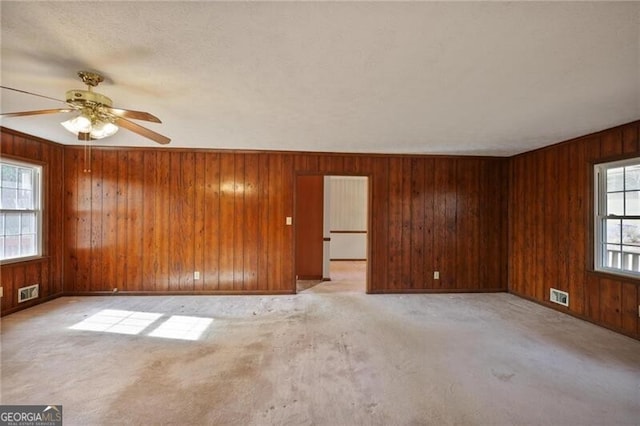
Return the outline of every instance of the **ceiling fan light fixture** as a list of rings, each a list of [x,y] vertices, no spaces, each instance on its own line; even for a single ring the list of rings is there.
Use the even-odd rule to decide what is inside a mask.
[[[92,139],[100,139],[114,135],[118,131],[118,127],[112,123],[99,121],[93,125],[91,130],[90,135]]]
[[[48,114],[77,112],[77,116],[60,123],[66,130],[77,136],[78,140],[83,141],[106,138],[115,134],[119,129],[119,125],[132,132],[160,144],[169,144],[171,139],[152,130],[142,126],[130,120],[142,120],[155,123],[162,123],[159,118],[147,112],[113,108],[111,99],[93,90],[100,82],[104,81],[104,77],[98,73],[89,71],[79,71],[78,75],[87,86],[87,90],[74,89],[67,91],[65,100],[58,99],[22,90],[0,85],[0,89],[36,96],[65,104],[64,108],[47,109],[28,111],[5,112],[0,111],[0,117],[17,117]]]
[[[61,123],[63,127],[73,134],[77,135],[81,133],[89,133],[92,140],[93,139],[100,139],[114,135],[119,129],[116,125],[108,121],[98,120],[93,120],[81,114],[76,117]]]
[[[90,119],[82,115],[78,115],[78,116],[66,121],[62,122],[62,126],[70,132],[76,134],[81,133],[85,133],[90,132],[92,127]]]

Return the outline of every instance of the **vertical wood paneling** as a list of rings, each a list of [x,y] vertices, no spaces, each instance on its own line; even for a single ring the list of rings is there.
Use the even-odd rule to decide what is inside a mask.
[[[344,168],[344,156],[336,155],[326,155],[318,157],[318,167],[320,172],[324,174],[331,175],[338,175],[350,172]]]
[[[78,217],[77,236],[76,240],[77,248],[76,252],[77,256],[78,272],[77,283],[81,291],[89,292],[91,283],[90,271],[91,261],[91,251],[92,243],[91,239],[92,221],[92,188],[91,175],[84,171],[84,164],[85,160],[82,158],[78,161],[83,163],[82,165],[78,164],[78,181],[77,185],[78,189],[77,212]]]
[[[181,200],[180,206],[182,213],[182,217],[180,220],[180,234],[182,237],[179,244],[183,247],[183,262],[180,269],[179,288],[182,291],[193,291],[194,287],[194,265],[195,257],[194,248],[195,196],[195,153],[191,151],[181,153],[181,170],[180,175],[182,178],[180,182]]]
[[[326,171],[335,174],[361,172],[371,175],[371,291],[405,291],[427,289],[501,288],[504,253],[501,241],[506,232],[503,205],[505,198],[504,160],[421,158],[265,154],[172,152],[168,150],[94,150],[93,173],[84,174],[81,148],[64,147],[2,132],[2,153],[45,162],[49,175],[48,203],[52,205],[48,225],[47,261],[2,267],[2,278],[6,296],[2,301],[3,313],[18,308],[15,288],[39,279],[44,298],[66,291],[72,292],[109,291],[113,287],[133,291],[199,290],[192,281],[193,268],[203,263],[201,290],[219,290],[219,271],[232,274],[227,288],[236,291],[288,291],[291,274],[291,228],[284,225],[284,216],[291,214],[293,170]],[[631,125],[510,159],[512,173],[509,194],[510,234],[509,278],[511,291],[544,301],[551,285],[571,291],[571,311],[599,323],[638,337],[638,284],[595,276],[589,273],[591,161],[638,152],[638,124]],[[242,181],[245,191],[232,190],[231,200],[225,200],[224,184],[230,180],[234,186]],[[232,159],[233,168],[222,168],[222,158]],[[479,253],[469,260],[459,257],[461,252]],[[432,270],[441,270],[441,280],[432,280]],[[396,263],[387,262],[393,249]],[[477,273],[479,283],[467,283]],[[490,288],[483,281],[497,284]]]
[[[1,134],[0,143],[1,141],[0,147],[2,154],[9,155],[18,155],[15,151],[14,145],[14,133],[9,133],[3,129]]]
[[[194,187],[194,221],[193,225],[194,245],[194,261],[193,270],[200,272],[200,279],[196,280],[194,276],[193,291],[202,291],[204,288],[204,258],[205,246],[204,242],[205,222],[206,201],[205,182],[205,170],[206,164],[205,162],[206,154],[202,152],[195,152],[194,157],[195,180]]]
[[[388,240],[388,248],[387,261],[388,265],[387,272],[388,273],[387,280],[389,288],[393,290],[401,289],[404,285],[401,281],[402,261],[402,218],[402,179],[403,171],[401,158],[391,158],[389,161],[389,180],[388,184],[389,202],[389,231],[387,236]]]
[[[593,272],[592,238],[593,234],[593,164],[638,153],[638,123],[634,123],[517,156],[510,160],[511,175],[510,188],[510,212],[509,291],[541,301],[548,302],[550,286],[567,291],[570,296],[569,311],[597,323],[633,336],[639,337],[637,313],[638,283],[627,280],[609,279]],[[563,310],[568,309],[549,303],[552,308]],[[539,259],[532,262],[532,255]],[[540,258],[544,265],[541,269]],[[540,257],[541,248],[544,254]]]
[[[103,152],[99,150],[95,152],[91,152],[91,174],[86,176],[90,183],[91,190],[89,202],[90,222],[88,231],[89,239],[89,247],[87,259],[89,267],[88,269],[89,279],[88,281],[89,291],[97,291],[106,290],[102,285],[101,269],[102,259],[102,229],[104,224],[102,219],[102,205],[103,201],[102,184],[103,182],[101,177],[102,171],[102,158]]]
[[[79,189],[78,185],[79,181],[78,174],[79,150],[64,150],[64,167],[65,209],[64,243],[63,245],[66,250],[63,269],[65,285],[76,290],[80,288],[79,280],[78,249],[79,251],[78,238],[78,230],[80,219],[79,214],[80,210],[78,205],[79,197],[78,193]]]
[[[65,192],[65,170],[63,166],[67,158],[62,146],[5,129],[2,129],[0,143],[0,155],[13,157],[22,161],[43,165],[43,240],[43,252],[45,257],[37,260],[2,265],[0,275],[5,296],[1,299],[0,314],[5,315],[14,311],[35,305],[43,301],[61,294],[63,290],[65,256],[63,248],[66,238],[75,238],[75,220],[64,216],[63,207],[65,201],[73,199],[76,192]],[[17,304],[17,288],[33,284],[40,284],[40,298]],[[65,226],[71,226],[70,233],[63,233]],[[70,270],[75,271],[70,261]],[[73,175],[74,171],[68,172]]]
[[[31,285],[35,283],[27,280],[27,275],[26,271],[29,270],[31,271],[33,268],[32,266],[23,264],[18,264],[9,269],[13,270],[13,280],[14,290],[11,294],[11,300],[13,306],[18,306],[18,301],[17,290],[21,287]],[[20,144],[17,146],[21,146]]]
[[[385,158],[375,158],[373,165],[373,175],[369,185],[371,185],[370,194],[375,194],[375,196],[371,195],[371,211],[370,216],[371,220],[370,233],[369,238],[371,238],[371,253],[369,253],[370,265],[369,283],[370,291],[381,290],[390,288],[388,280],[388,262],[385,260],[389,258],[388,234],[389,236],[389,204],[390,196],[388,188],[389,159]]]
[[[494,162],[489,162],[486,166],[491,172],[491,180],[486,183],[486,187],[491,191],[491,201],[494,208],[488,212],[486,220],[491,224],[488,228],[488,237],[493,239],[494,243],[492,253],[501,253],[494,258],[497,259],[509,259],[509,248],[510,232],[508,226],[508,222],[512,207],[509,202],[508,191],[511,186],[509,165],[505,162],[504,167],[498,167]],[[487,278],[487,282],[495,282],[491,287],[508,289],[509,269],[509,262],[490,262],[489,271],[495,272]],[[496,194],[503,190],[508,193],[501,197]]]
[[[623,153],[622,134],[621,128],[618,127],[603,133],[601,137],[601,150],[602,158],[615,157],[619,156]]]
[[[617,328],[621,328],[622,323],[621,308],[621,287],[620,282],[607,279],[600,279],[600,320],[603,324]]]
[[[113,287],[123,290],[126,289],[127,281],[127,266],[130,258],[127,256],[128,242],[127,230],[128,216],[128,206],[127,202],[128,192],[128,153],[125,151],[118,151],[116,168],[117,172],[116,177],[117,192],[116,201],[116,237],[115,254],[116,263],[115,267],[116,271],[115,281]],[[155,176],[155,164],[148,160],[145,164],[145,176],[150,176],[148,169],[153,166],[154,171],[152,176]],[[150,279],[149,285],[155,289],[155,273]],[[156,247],[147,247],[144,249],[157,253]],[[152,226],[156,223],[153,220]]]
[[[144,200],[144,176],[143,157],[144,153],[141,151],[131,151],[128,156],[128,184],[127,203],[129,215],[128,214],[127,231],[128,244],[127,251],[128,261],[126,290],[134,290],[140,288],[147,283],[143,276],[141,267],[143,259]],[[99,179],[98,175],[92,172],[93,179]]]
[[[66,228],[64,236],[65,284],[68,292],[110,291],[114,286],[123,291],[290,291],[293,269],[292,256],[292,229],[284,224],[284,217],[293,213],[292,185],[294,170],[325,171],[335,174],[363,173],[370,175],[372,212],[371,217],[371,292],[436,290],[444,283],[444,289],[500,289],[505,280],[500,264],[501,242],[505,227],[500,208],[506,193],[504,174],[497,173],[507,164],[504,160],[459,159],[420,157],[376,157],[309,154],[299,155],[190,152],[157,149],[112,150],[94,149],[93,173],[82,173],[82,151],[74,146],[60,150],[69,164],[61,181],[68,188],[63,199]],[[193,281],[193,270],[201,269],[201,283]],[[442,279],[433,281],[433,270],[440,270]],[[43,151],[30,146],[24,149],[31,153]],[[467,253],[466,257],[458,255],[459,249]],[[390,252],[396,260],[389,264]]]
[[[260,178],[258,186],[258,227],[257,254],[257,265],[258,287],[262,289],[271,289],[272,285],[269,281],[269,224],[272,219],[269,214],[269,205],[268,200],[270,184],[269,163],[269,154],[260,154],[258,160],[259,176]]]
[[[158,250],[156,228],[158,222],[156,216],[157,183],[156,162],[156,153],[152,151],[144,151],[142,160],[144,169],[142,180],[144,183],[144,199],[142,207],[143,226],[142,237],[142,249],[143,253],[142,274],[149,289],[156,290],[157,274],[156,266]],[[126,211],[127,205],[127,201],[126,197],[121,197],[122,208]],[[126,225],[123,229],[126,239]],[[125,263],[127,259],[122,259]]]
[[[435,258],[437,254],[434,247],[435,230],[434,223],[434,203],[436,195],[435,182],[435,159],[428,158],[423,160],[424,168],[423,194],[424,200],[424,236],[422,254],[424,262],[423,267],[423,276],[418,278],[422,280],[422,284],[423,288],[434,288],[433,275],[437,262]],[[415,181],[418,186],[419,181]]]
[[[594,321],[599,322],[601,318],[600,317],[600,279],[597,277],[592,275],[588,275],[586,280],[585,293],[585,313],[587,317]]]
[[[572,183],[576,181],[577,185],[570,185],[570,194],[568,203],[570,207],[568,220],[569,224],[568,232],[565,237],[567,241],[568,257],[567,289],[574,299],[572,303],[572,309],[576,312],[580,312],[583,308],[581,304],[584,298],[583,292],[586,269],[586,242],[590,233],[590,229],[584,226],[584,220],[585,212],[591,211],[589,199],[585,197],[589,194],[585,193],[583,185],[588,185],[587,177],[590,166],[585,160],[585,143],[581,144],[571,144],[569,151],[569,167]]]
[[[538,300],[546,300],[549,298],[550,288],[562,289],[566,287],[560,275],[560,261],[557,257],[547,255],[556,251],[561,237],[560,226],[561,222],[557,216],[558,210],[559,194],[558,187],[561,185],[558,179],[559,174],[558,165],[558,157],[550,149],[542,152],[544,159],[543,177],[544,181],[543,185],[539,185],[546,191],[542,202],[543,208],[542,216],[544,237],[544,247],[543,251],[544,259],[544,272],[542,281],[543,285],[539,286],[542,290],[542,297]],[[575,301],[572,297],[571,301],[573,305]]]
[[[397,291],[505,289],[506,279],[503,259],[506,230],[505,212],[506,198],[505,160],[431,157],[398,157],[263,153],[259,154],[176,151],[160,149],[94,149],[93,173],[83,174],[82,150],[76,147],[60,147],[59,155],[68,164],[57,180],[66,187],[65,196],[60,198],[60,213],[64,210],[65,234],[58,225],[58,241],[64,242],[64,250],[57,250],[65,263],[65,290],[71,292],[110,291],[114,286],[123,291],[290,291],[293,277],[293,228],[285,225],[284,217],[293,214],[293,179],[296,171],[341,174],[361,173],[370,176],[371,216],[370,290],[374,292]],[[26,275],[23,269],[11,274],[11,281],[53,275],[53,268],[42,266]],[[24,154],[39,155],[47,151],[36,144],[27,144],[18,150]],[[3,134],[3,149],[20,145]],[[193,271],[201,269],[201,282],[193,281]],[[433,270],[440,270],[441,280],[432,280]]]
[[[260,176],[259,159],[259,155],[255,154],[247,154],[245,157],[245,181],[243,218],[244,236],[243,273],[243,290],[248,291],[254,291],[259,290],[258,261],[259,222],[260,218],[257,213],[260,205],[259,188]]]
[[[425,249],[427,245],[425,242],[425,198],[426,194],[425,181],[425,161],[421,158],[411,158],[411,172],[410,223],[410,229],[408,238],[411,243],[410,248],[410,288],[425,288],[425,279],[427,275],[425,271]]]
[[[640,125],[632,124],[622,128],[623,150],[623,154],[633,154],[638,153],[639,147],[639,133]]]
[[[533,197],[533,202],[530,206],[538,220],[534,220],[531,224],[531,233],[535,236],[540,236],[541,238],[532,238],[532,261],[534,268],[533,276],[536,281],[540,280],[544,281],[544,266],[546,255],[544,251],[544,239],[545,235],[544,222],[542,219],[544,213],[545,195],[544,188],[541,184],[530,189]],[[538,152],[532,160],[530,164],[530,172],[535,176],[542,180],[546,177],[543,176],[544,166],[544,153]],[[532,296],[540,299],[544,299],[544,287],[536,286],[530,289]]]
[[[174,291],[180,291],[181,275],[183,271],[183,266],[186,254],[184,240],[181,231],[184,228],[183,223],[189,220],[182,210],[183,200],[184,194],[181,193],[181,187],[183,177],[181,174],[182,169],[181,152],[171,152],[169,159],[169,193],[171,196],[171,200],[167,206],[170,214],[169,219],[169,231],[168,233],[171,250],[169,253],[169,290]]]
[[[205,156],[205,189],[206,193],[204,199],[204,270],[203,274],[204,284],[204,290],[219,290],[220,250],[220,189],[220,159],[219,154],[209,154]]]
[[[26,138],[22,135],[20,135],[16,134],[13,138],[14,141],[11,154],[19,157],[26,158],[27,158],[25,154],[26,142]]]
[[[459,160],[445,160],[441,162],[445,170],[445,185],[442,189],[444,192],[445,213],[443,222],[445,230],[445,236],[444,243],[441,247],[443,254],[443,263],[440,272],[440,279],[442,284],[442,288],[448,289],[452,289],[456,287],[455,271],[458,256],[463,254],[456,250],[457,244],[457,234],[462,238],[467,238],[458,233],[459,218],[458,215],[458,199],[460,194],[458,194],[458,185],[456,173],[456,162]]]
[[[101,245],[100,250],[103,258],[101,262],[101,277],[102,283],[101,287],[107,289],[115,287],[116,277],[116,257],[109,255],[117,243],[117,203],[118,199],[117,194],[118,186],[117,174],[111,174],[108,179],[104,179],[102,185],[102,215],[101,219],[102,225]],[[102,167],[106,170],[117,170],[118,152],[114,151],[104,151],[102,158]]]
[[[4,315],[12,310],[17,308],[17,297],[15,298],[13,297],[20,285],[15,285],[13,274],[16,267],[5,267],[0,268],[0,277],[2,280],[2,284],[4,293],[4,297],[0,298],[1,303],[0,310],[0,314]]]
[[[456,202],[456,246],[456,275],[455,288],[464,289],[476,285],[479,278],[479,269],[478,265],[479,255],[478,247],[479,241],[479,213],[478,206],[479,178],[481,174],[480,164],[477,160],[467,159],[458,159],[455,164],[456,181],[458,186]]]
[[[640,304],[640,300],[638,300],[638,286],[630,283],[622,283],[621,288],[621,302],[622,306],[621,317],[621,326],[624,331],[629,334],[636,334],[639,332],[638,327],[639,323],[638,308]]]
[[[42,270],[42,262],[38,262],[30,267],[24,267],[19,270],[23,272],[23,282],[27,285],[40,284],[40,290],[46,293],[49,293],[48,282],[42,282],[42,278],[41,274]]]
[[[521,180],[514,179],[515,176],[520,176],[519,165],[523,157],[516,157],[509,162],[509,190],[508,201],[509,205],[508,218],[508,253],[520,248],[518,239],[521,234],[520,232],[515,232],[521,225],[522,216],[519,213],[522,203],[520,199],[520,190]],[[522,256],[515,259],[509,259],[508,270],[508,287],[510,291],[523,294],[521,286],[522,282],[519,276],[520,264],[522,260]]]
[[[433,288],[437,289],[442,287],[443,280],[442,279],[443,274],[448,271],[446,265],[447,257],[452,255],[455,251],[455,247],[447,248],[447,235],[448,237],[446,216],[450,213],[447,210],[447,195],[449,184],[447,163],[451,162],[448,160],[435,162],[434,167],[434,221],[433,225],[434,229],[434,262],[433,271],[439,271],[441,275],[439,280],[433,280]]]
[[[294,245],[293,241],[294,237],[293,226],[284,226],[285,221],[281,221],[283,228],[281,243],[283,248],[283,254],[281,258],[283,275],[280,281],[280,286],[279,290],[285,292],[295,292],[294,255]],[[283,216],[288,216],[293,217],[294,211],[294,189],[295,183],[293,169],[293,154],[284,155],[282,173],[283,198],[281,204],[283,207]]]
[[[563,145],[559,147],[558,172],[559,170],[558,186],[559,208],[557,216],[558,224],[558,232],[560,240],[559,247],[559,251],[555,253],[558,264],[557,284],[559,289],[563,291],[568,291],[569,275],[571,266],[570,262],[570,258],[573,241],[571,236],[569,223],[571,214],[570,195],[572,179],[570,165],[570,145]],[[533,287],[538,286],[537,282],[532,281]],[[545,296],[548,301],[549,294],[548,293]]]
[[[267,264],[268,286],[268,290],[276,290],[280,285],[281,275],[281,263],[280,258],[283,254],[283,250],[280,244],[281,224],[284,220],[280,199],[283,188],[281,184],[282,164],[282,157],[275,155],[268,155],[268,173],[269,185],[266,196],[267,197],[268,215],[266,245],[268,253]]]
[[[46,165],[46,172],[49,177],[49,185],[47,190],[45,190],[45,207],[49,210],[45,213],[48,218],[46,222],[47,226],[47,234],[45,240],[45,249],[50,259],[47,263],[51,282],[49,287],[52,294],[57,294],[63,291],[64,253],[64,239],[65,235],[64,228],[65,223],[64,208],[64,203],[66,195],[64,191],[64,175],[63,171],[65,162],[64,151],[62,147],[49,144],[46,148],[43,146],[43,160]]]
[[[234,270],[234,241],[236,228],[234,227],[235,214],[235,156],[232,154],[221,154],[220,173],[221,190],[220,197],[220,227],[219,232],[220,238],[219,289],[228,291],[233,290]]]
[[[165,291],[169,290],[170,280],[170,258],[173,254],[172,239],[170,234],[170,230],[172,195],[170,191],[169,186],[171,171],[170,167],[171,161],[171,153],[167,151],[159,151],[156,155],[156,185],[154,189],[156,196],[155,201],[155,211],[156,225],[154,229],[155,244],[157,251],[154,255],[156,263],[155,288],[160,291]],[[130,222],[135,215],[136,205],[128,206]],[[145,287],[141,287],[137,290],[145,289]]]
[[[401,261],[400,278],[400,282],[399,289],[406,288],[415,288],[415,284],[411,280],[412,239],[411,230],[411,223],[412,219],[411,210],[411,180],[413,172],[411,168],[411,158],[405,156],[402,160],[402,173],[400,202],[401,208],[401,233],[400,256]]]
[[[244,280],[244,257],[245,227],[244,225],[246,217],[244,215],[245,208],[244,203],[245,181],[245,165],[244,161],[245,155],[241,154],[234,155],[235,169],[234,178],[235,176],[235,182],[233,190],[234,196],[234,224],[233,267],[233,290],[238,291],[243,290]]]
[[[50,200],[58,200],[57,217],[60,225],[50,226],[49,240],[63,243],[64,250],[49,250],[59,254],[58,274],[64,273],[65,290],[71,292],[109,291],[115,287],[123,291],[221,291],[219,273],[227,274],[227,289],[237,291],[289,291],[292,278],[292,228],[284,225],[284,216],[292,214],[293,202],[292,190],[293,170],[301,167],[313,171],[325,170],[334,174],[364,173],[370,175],[372,214],[370,290],[375,291],[437,290],[441,281],[432,281],[437,255],[449,264],[440,270],[451,289],[468,287],[485,288],[487,283],[467,283],[480,263],[498,265],[495,252],[479,250],[484,240],[496,232],[484,229],[487,223],[500,227],[499,214],[480,211],[478,191],[489,201],[504,198],[500,174],[487,178],[502,160],[467,160],[469,167],[457,167],[457,160],[444,158],[383,157],[221,153],[209,152],[176,152],[164,150],[113,150],[93,149],[92,174],[84,173],[83,149],[75,147],[55,147],[51,152],[37,143],[21,144],[3,133],[3,152],[18,145],[21,155],[50,155],[58,165],[64,161],[68,166],[50,172],[57,177],[49,180],[65,187],[64,197],[59,197],[62,187]],[[3,283],[53,278],[57,267],[46,264],[29,271],[23,267],[3,268]],[[454,252],[458,246],[483,258],[462,264]],[[390,241],[394,241],[396,262],[390,269],[387,261]],[[42,285],[45,292],[62,291],[62,277],[58,277],[58,286]],[[498,284],[505,279],[488,274],[483,280]],[[201,283],[193,282],[193,271],[202,268]],[[434,244],[437,230],[444,230],[445,239]],[[387,191],[392,181],[397,191],[392,194]],[[13,305],[3,299],[3,310]],[[225,192],[230,181],[232,192]],[[221,200],[229,194],[232,200]],[[440,182],[435,182],[438,169]]]

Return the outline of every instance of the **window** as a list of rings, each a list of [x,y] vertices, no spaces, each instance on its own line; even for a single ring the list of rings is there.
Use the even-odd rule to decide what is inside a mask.
[[[0,261],[12,261],[41,256],[41,178],[42,170],[40,166],[4,159],[0,163]]]
[[[595,269],[629,276],[640,277],[640,157],[634,159],[596,165],[594,170],[595,182]]]

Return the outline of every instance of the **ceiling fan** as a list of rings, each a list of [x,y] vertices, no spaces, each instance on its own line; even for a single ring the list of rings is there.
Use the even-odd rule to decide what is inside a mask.
[[[116,108],[112,107],[112,100],[106,96],[92,90],[105,79],[98,73],[87,71],[79,71],[78,76],[87,86],[87,90],[74,89],[67,91],[65,101],[26,91],[0,85],[0,88],[52,100],[66,104],[63,108],[4,113],[0,113],[4,117],[14,117],[71,112],[77,111],[78,115],[71,119],[61,123],[67,130],[77,135],[79,141],[87,141],[105,138],[114,134],[122,127],[161,144],[168,144],[171,139],[134,122],[130,119],[141,120],[157,123],[161,123],[160,119],[150,113]]]

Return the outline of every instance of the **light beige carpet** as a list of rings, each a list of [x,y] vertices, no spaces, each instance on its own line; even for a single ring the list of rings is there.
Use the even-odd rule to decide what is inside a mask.
[[[178,425],[635,425],[640,423],[640,342],[506,294],[364,295],[362,282],[331,281],[291,296],[65,297],[1,319],[1,403],[6,404],[63,404],[65,425],[173,424]]]

